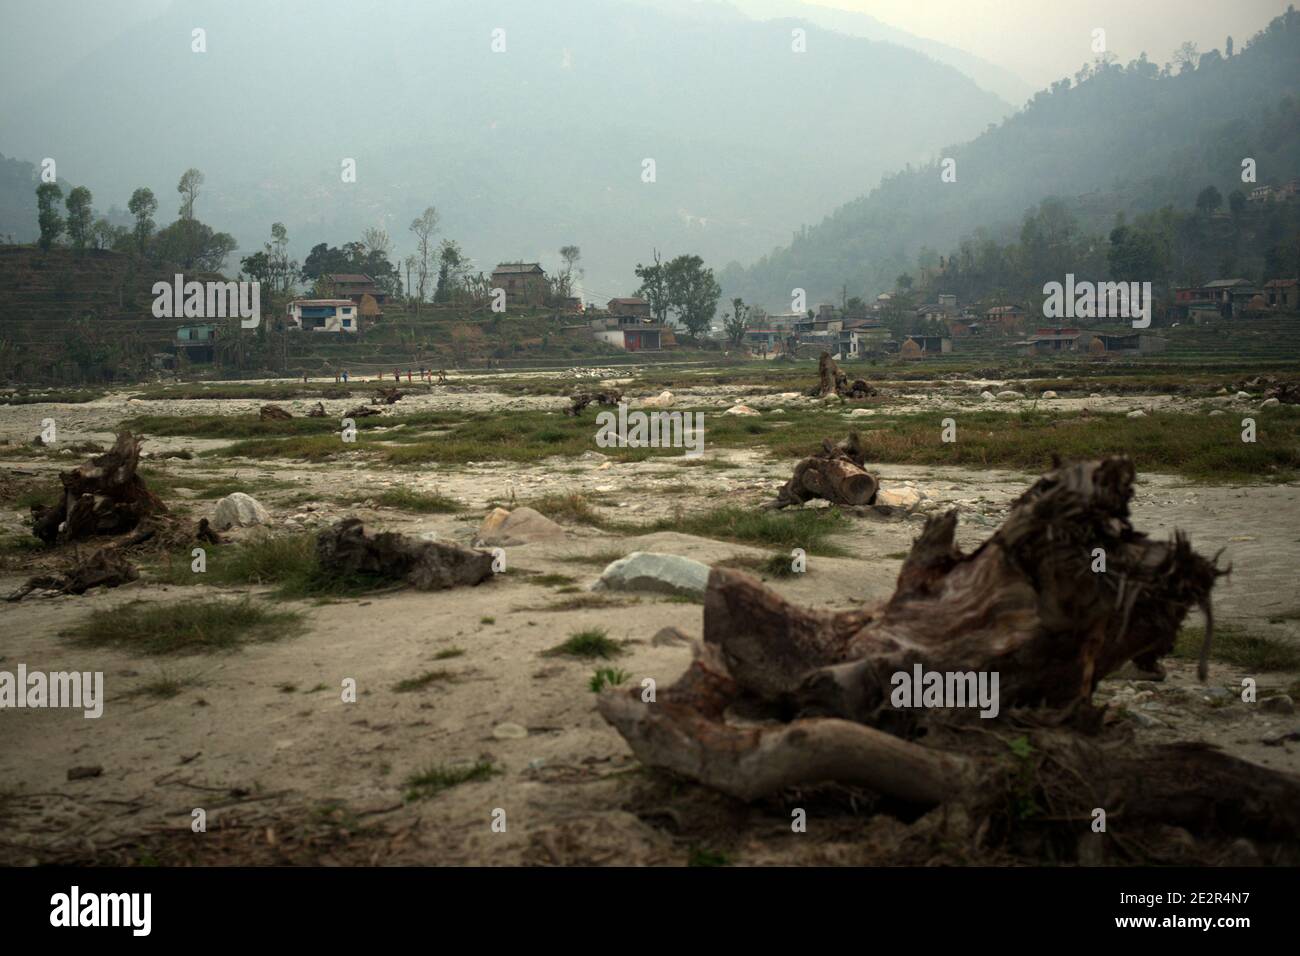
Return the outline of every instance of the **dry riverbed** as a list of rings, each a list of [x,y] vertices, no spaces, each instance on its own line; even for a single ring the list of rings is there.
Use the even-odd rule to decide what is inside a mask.
[[[747,807],[645,771],[596,711],[589,683],[598,667],[618,669],[629,682],[672,683],[689,663],[692,649],[662,629],[701,635],[701,605],[656,595],[590,592],[607,561],[636,550],[677,554],[710,563],[736,558],[766,559],[774,549],[661,530],[638,535],[633,525],[729,505],[755,507],[772,498],[793,464],[744,447],[717,449],[707,468],[672,459],[615,462],[594,449],[578,457],[508,465],[490,462],[394,470],[363,459],[316,464],[288,460],[150,459],[147,466],[168,478],[168,502],[202,518],[215,504],[202,488],[222,483],[243,488],[271,511],[271,525],[236,535],[305,533],[355,514],[372,530],[394,530],[468,544],[490,505],[581,494],[601,522],[567,523],[564,537],[507,548],[507,570],[479,587],[281,602],[268,587],[162,583],[151,574],[122,588],[1,605],[0,669],[103,671],[106,703],[99,720],[68,710],[7,710],[0,714],[0,862],[209,863],[272,862],[481,864],[885,863],[926,861],[903,822],[835,789],[797,796],[809,812],[808,834],[791,834],[786,802]],[[1218,625],[1300,649],[1300,600],[1293,585],[1300,560],[1300,488],[1294,483],[1213,485],[1152,472],[1140,476],[1133,524],[1154,537],[1184,531],[1198,550],[1234,568],[1214,590]],[[1012,470],[886,465],[875,468],[885,489],[915,491],[921,502],[913,515],[850,517],[830,539],[842,556],[810,555],[806,573],[767,582],[791,601],[838,609],[885,598],[926,513],[959,509],[959,544],[971,549],[991,532],[1035,475]],[[1097,698],[1142,739],[1208,741],[1262,765],[1300,773],[1300,715],[1239,700],[1243,676],[1257,679],[1261,696],[1296,687],[1300,673],[1216,660],[1207,685],[1196,682],[1194,662],[1175,657],[1163,682],[1118,677],[1104,682]],[[63,634],[97,614],[140,599],[180,606],[213,596],[235,601],[244,596],[301,613],[303,625],[229,653],[162,657],[72,644]],[[260,400],[134,402],[124,392],[88,404],[5,407],[0,438],[27,443],[48,417],[57,420],[60,442],[109,441],[121,420],[137,415],[255,415]],[[561,409],[566,398],[441,390],[405,399],[397,411]],[[768,416],[811,400],[736,387],[682,389],[688,403],[723,409],[741,401]],[[957,383],[949,393],[898,388],[895,408],[990,406],[978,393],[998,383]],[[1172,395],[1047,400],[1113,411],[1157,408],[1204,415],[1206,404]],[[0,456],[8,482],[41,483],[85,456],[56,453],[44,456]],[[384,493],[398,489],[443,495],[457,503],[456,513],[422,515],[383,504]],[[548,654],[572,634],[602,630],[619,648],[609,660]],[[148,452],[203,451],[231,441],[170,436],[147,440]],[[5,594],[22,582],[40,557],[10,551],[0,581]],[[9,542],[24,534],[23,511],[4,502],[0,528]],[[410,783],[432,768],[470,779],[443,787]],[[852,416],[828,412],[826,430],[847,428]],[[206,812],[207,832],[191,832],[195,809]],[[99,767],[99,775],[69,780],[76,767]],[[300,416],[314,401],[278,402]],[[331,417],[357,402],[325,401]],[[219,562],[232,544],[212,548],[208,562]],[[355,703],[342,699],[348,681],[355,681]]]

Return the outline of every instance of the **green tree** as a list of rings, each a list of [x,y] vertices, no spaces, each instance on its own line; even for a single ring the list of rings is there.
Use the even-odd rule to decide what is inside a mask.
[[[577,245],[566,245],[560,249],[560,254],[563,264],[557,276],[555,289],[557,297],[561,299],[566,299],[572,296],[576,278],[581,277],[582,271],[578,264],[582,255]]]
[[[91,191],[82,185],[71,189],[66,201],[67,217],[67,232],[74,249],[79,253],[83,252],[90,239],[93,222],[92,197]]]
[[[57,205],[63,198],[62,188],[55,182],[41,183],[36,190],[38,206],[38,222],[40,230],[39,244],[42,250],[48,251],[58,240],[65,228],[65,221],[57,210]]]
[[[711,269],[705,267],[701,258],[696,255],[683,255],[675,258],[664,266],[670,304],[676,311],[677,319],[693,339],[698,339],[702,333],[706,333],[715,314],[721,290]]]
[[[1234,189],[1228,196],[1229,209],[1234,217],[1240,216],[1245,210],[1247,206],[1247,198],[1243,192],[1239,189]]]
[[[128,204],[128,209],[135,218],[134,235],[138,251],[142,256],[145,252],[156,225],[152,217],[158,207],[158,202],[151,190],[146,187],[140,187],[133,192]]]
[[[645,299],[649,305],[652,314],[658,322],[665,323],[671,302],[667,280],[666,268],[662,262],[658,250],[654,250],[654,265],[637,264],[635,274],[642,283],[636,294]]]
[[[737,346],[742,342],[751,311],[749,307],[745,305],[742,298],[737,297],[732,300],[732,312],[724,314],[724,330],[730,343]]]

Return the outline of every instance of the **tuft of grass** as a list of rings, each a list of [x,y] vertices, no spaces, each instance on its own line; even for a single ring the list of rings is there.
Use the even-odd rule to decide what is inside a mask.
[[[406,488],[395,488],[386,490],[374,498],[379,505],[405,511],[423,514],[441,514],[456,513],[463,510],[461,505],[453,499],[440,494],[419,492]]]
[[[144,696],[162,700],[175,698],[187,688],[201,686],[202,682],[196,675],[190,674],[181,675],[169,673],[166,669],[162,669],[158,676],[139,685],[128,692],[127,697]]]
[[[437,670],[435,671],[427,671],[414,678],[408,678],[398,682],[393,688],[394,692],[403,693],[421,690],[437,682],[454,682],[457,676],[448,670]]]
[[[640,533],[671,530],[706,538],[785,549],[802,548],[807,552],[829,556],[844,556],[847,552],[829,541],[831,535],[848,527],[849,521],[836,509],[803,509],[787,511],[759,511],[734,505],[726,505],[709,511],[677,515],[639,529]]]
[[[618,686],[626,682],[632,676],[622,669],[612,668],[598,668],[589,681],[589,687],[592,692],[598,693],[606,687]]]
[[[434,656],[434,660],[444,660],[456,658],[462,656],[467,652],[463,649],[458,647],[452,647],[437,652]]]
[[[565,563],[578,564],[603,568],[627,555],[621,551],[602,551],[587,555],[575,555],[560,557],[559,560]]]
[[[1209,654],[1213,659],[1255,671],[1284,671],[1300,669],[1300,649],[1271,637],[1252,633],[1240,626],[1217,624]],[[1186,660],[1198,660],[1205,630],[1195,625],[1180,629],[1173,653],[1174,657]]]
[[[563,574],[550,573],[538,575],[530,578],[530,583],[545,586],[554,586],[556,587],[575,584],[577,579]]]
[[[605,629],[589,629],[572,634],[565,642],[543,653],[549,656],[570,656],[584,658],[610,659],[623,653],[623,649],[619,643],[609,638]]]
[[[433,765],[407,778],[406,783],[407,791],[405,799],[409,802],[434,796],[447,789],[468,782],[485,780],[501,773],[488,761],[481,760],[471,765],[463,766],[452,766],[444,764]]]
[[[480,624],[485,625],[492,625],[496,623],[496,618],[492,616],[484,616],[480,618]]]
[[[233,651],[245,644],[271,642],[298,632],[303,624],[302,615],[292,611],[268,608],[246,599],[241,601],[205,600],[170,604],[136,601],[104,611],[98,611],[63,634],[79,646],[109,647],[151,655],[177,655]]]

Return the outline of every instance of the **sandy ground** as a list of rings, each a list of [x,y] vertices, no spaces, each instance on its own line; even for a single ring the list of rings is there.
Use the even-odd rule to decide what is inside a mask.
[[[649,595],[614,595],[605,606],[565,608],[574,595],[533,581],[539,572],[569,575],[587,589],[601,569],[570,558],[649,549],[711,562],[764,550],[666,532],[631,538],[571,527],[563,539],[508,548],[508,571],[478,588],[430,593],[401,592],[330,603],[296,602],[309,624],[302,633],[226,655],[162,659],[71,647],[59,633],[90,615],[131,600],[188,601],[213,589],[140,583],[78,597],[35,598],[0,607],[0,669],[104,671],[107,703],[98,721],[67,710],[0,711],[0,861],[456,863],[685,863],[694,851],[717,850],[736,863],[868,863],[894,860],[901,823],[840,805],[813,810],[808,835],[791,835],[788,808],[744,807],[642,771],[619,736],[598,715],[587,682],[597,664],[542,654],[576,631],[599,626],[626,648],[614,665],[641,679],[670,684],[690,662],[690,646],[653,640],[668,625],[698,638],[702,607]],[[154,463],[176,475],[240,475],[282,528],[311,528],[355,512],[367,525],[469,543],[487,502],[557,492],[588,492],[622,517],[769,499],[789,474],[789,464],[726,450],[742,468],[718,471],[662,462],[610,463],[594,452],[578,460],[395,473],[356,462],[318,466],[279,461],[224,466],[203,460]],[[1206,486],[1165,475],[1143,475],[1134,507],[1135,525],[1156,537],[1183,530],[1202,554],[1223,550],[1234,571],[1214,592],[1218,619],[1289,641],[1300,641],[1295,569],[1300,562],[1300,489],[1295,485]],[[1198,685],[1191,666],[1172,661],[1166,682],[1109,679],[1097,696],[1129,714],[1142,740],[1206,739],[1259,764],[1300,772],[1300,740],[1277,741],[1300,728],[1296,714],[1271,714],[1237,699],[1242,671],[1216,663],[1208,686]],[[923,514],[857,519],[839,541],[854,558],[810,557],[807,574],[768,583],[799,604],[839,608],[886,598]],[[886,489],[912,483],[936,509],[960,509],[959,544],[969,549],[989,534],[1034,476],[1012,472],[885,466],[878,469]],[[119,420],[133,414],[248,413],[261,401],[135,403],[120,394],[89,405],[4,408],[0,438],[28,440],[44,417],[57,418],[61,441],[106,440]],[[489,760],[500,773],[412,803],[403,801],[406,777],[429,766]],[[373,495],[394,484],[440,492],[464,502],[475,516],[415,516],[373,506]],[[563,398],[512,398],[484,391],[415,396],[401,410],[561,407]],[[776,409],[798,399],[713,387],[685,399]],[[1169,396],[1081,400],[1109,409],[1202,406]],[[156,700],[132,692],[162,674],[196,682],[172,699]],[[67,460],[2,459],[2,472],[51,473]],[[310,491],[355,497],[356,507],[278,501]],[[960,398],[918,392],[909,403],[986,404],[962,382]],[[398,694],[394,684],[433,669],[449,673],[423,690]],[[162,438],[148,447],[200,449],[225,442]],[[267,476],[289,483],[291,490],[260,495],[256,483]],[[1286,687],[1296,674],[1260,674],[1260,687]],[[102,766],[99,777],[68,781],[70,767]],[[528,729],[522,740],[494,736],[503,723]],[[194,809],[207,811],[207,833],[190,832]],[[17,511],[0,515],[7,533],[21,530]],[[14,568],[0,582],[6,594],[24,578]],[[357,702],[343,702],[341,687],[355,679]],[[313,402],[280,402],[300,414]],[[455,647],[464,654],[440,661],[435,655]],[[195,502],[196,517],[214,503]],[[331,415],[347,402],[326,403]]]

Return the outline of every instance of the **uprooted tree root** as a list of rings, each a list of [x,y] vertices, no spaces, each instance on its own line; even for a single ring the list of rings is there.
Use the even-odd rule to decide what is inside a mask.
[[[1112,458],[1055,468],[1017,500],[1000,529],[968,555],[955,545],[956,513],[931,518],[914,544],[891,597],[878,607],[835,612],[797,608],[742,572],[713,569],[705,598],[703,642],[683,678],[647,703],[640,689],[608,689],[599,698],[600,713],[618,729],[642,763],[680,775],[743,801],[765,800],[790,789],[832,784],[860,787],[921,812],[942,809],[980,823],[966,835],[983,856],[1010,853],[1024,859],[1147,862],[1168,858],[1166,833],[1195,841],[1199,860],[1217,860],[1236,839],[1252,839],[1266,862],[1300,862],[1300,779],[1236,759],[1204,744],[1140,745],[1090,703],[1098,682],[1130,660],[1149,668],[1172,650],[1180,624],[1195,605],[1207,609],[1220,568],[1194,552],[1182,534],[1160,543],[1133,529],[1128,512],[1135,472],[1127,458]],[[923,673],[999,675],[997,715],[983,720],[973,708],[948,705],[914,709],[895,705],[896,674],[912,675],[918,666]],[[1097,547],[1107,556],[1105,573],[1091,571]],[[1093,832],[1096,810],[1105,812],[1106,832]]]
[[[878,480],[866,470],[865,455],[859,434],[852,431],[846,440],[836,444],[825,438],[821,450],[797,464],[790,480],[780,489],[776,501],[770,506],[778,509],[793,505],[800,505],[810,500],[821,499],[847,506],[865,506],[874,502],[879,486]]]

